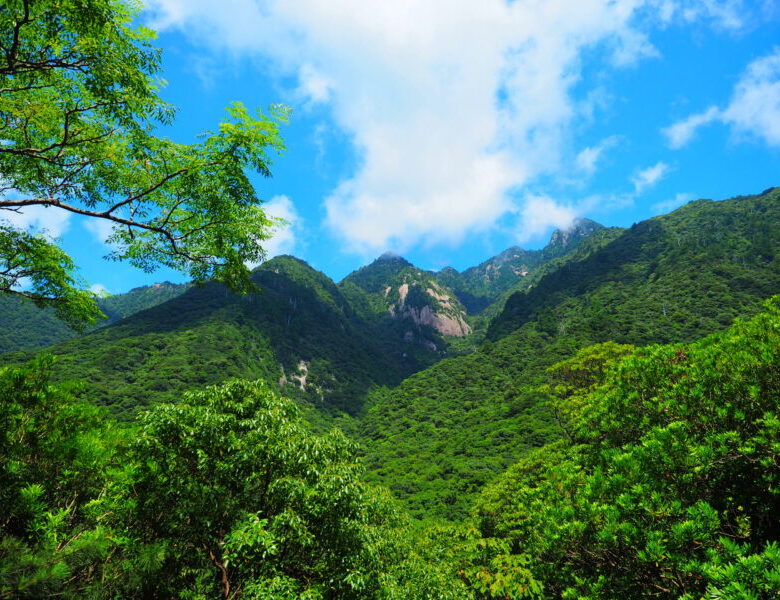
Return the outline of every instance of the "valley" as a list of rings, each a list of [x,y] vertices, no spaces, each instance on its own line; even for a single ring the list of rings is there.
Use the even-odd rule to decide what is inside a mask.
[[[611,541],[585,539],[576,527],[564,536],[568,550],[606,563],[583,571],[550,546],[553,533],[529,543],[528,527],[546,528],[569,513],[550,485],[575,486],[568,494],[585,494],[569,478],[579,472],[598,478],[598,465],[613,459],[594,450],[602,431],[623,450],[647,434],[645,417],[630,417],[639,407],[626,404],[635,376],[646,386],[671,385],[679,375],[652,375],[655,368],[677,369],[677,361],[735,360],[734,367],[718,366],[715,377],[703,366],[691,366],[690,376],[703,378],[693,387],[669,389],[662,422],[696,429],[696,410],[721,415],[715,386],[729,390],[759,377],[760,402],[776,405],[777,365],[777,306],[765,300],[780,292],[780,188],[720,202],[701,200],[626,229],[606,228],[589,221],[577,221],[571,230],[554,232],[549,244],[538,252],[512,248],[470,270],[423,271],[397,255],[385,254],[336,283],[293,256],[275,257],[254,270],[251,278],[260,291],[240,296],[218,283],[144,288],[100,301],[110,320],[89,331],[57,333],[63,340],[40,351],[18,347],[0,356],[10,373],[27,361],[55,386],[81,379],[80,398],[110,415],[130,436],[139,418],[144,427],[180,428],[175,444],[185,443],[221,411],[240,411],[218,395],[281,394],[293,402],[282,411],[310,433],[288,433],[304,444],[319,444],[317,435],[349,437],[328,442],[344,460],[359,460],[364,481],[387,488],[417,534],[407,533],[420,550],[393,550],[407,557],[395,569],[421,569],[438,578],[430,593],[437,598],[525,597],[534,584],[562,592],[587,571],[598,579],[610,572],[612,590],[625,586],[627,597],[640,597],[632,583],[610,569]],[[52,316],[14,299],[1,314],[6,343],[25,338],[27,346],[45,346]],[[758,444],[776,445],[776,412],[732,426]],[[544,558],[539,567],[517,571],[515,545]],[[680,393],[699,403],[699,389],[716,404],[708,408],[684,408]],[[755,519],[765,519],[778,497],[772,492],[755,510]],[[213,440],[235,429],[209,432],[198,455],[204,461]],[[492,573],[495,595],[481,595],[480,573]],[[659,488],[655,502],[673,502],[668,511],[678,512],[674,492]],[[623,402],[620,409],[584,408],[602,402]],[[760,477],[772,482],[779,476],[773,466]],[[744,344],[769,344],[755,356]],[[388,527],[389,504],[376,515]],[[744,373],[733,380],[722,380],[732,368]],[[698,452],[709,452],[711,441],[702,440]],[[596,491],[588,491],[587,502],[599,502]],[[260,380],[251,393],[244,380]],[[241,437],[224,444],[243,448]],[[549,570],[548,560],[567,566]],[[749,433],[763,421],[764,433]],[[676,411],[695,411],[670,420]],[[231,475],[221,486],[238,483]],[[641,410],[658,411],[652,402]]]

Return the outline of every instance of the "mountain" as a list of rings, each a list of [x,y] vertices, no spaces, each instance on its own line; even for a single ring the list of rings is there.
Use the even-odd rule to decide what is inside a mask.
[[[39,308],[27,299],[10,296],[0,296],[0,354],[16,350],[27,350],[46,347],[80,335],[57,318],[52,310]],[[126,293],[99,298],[98,303],[107,318],[94,326],[94,328],[108,325],[147,308],[157,305],[181,294],[189,288],[190,284],[176,284],[166,282],[135,288]]]
[[[703,200],[691,203],[670,214],[645,221],[625,230],[602,230],[584,239],[573,252],[550,263],[528,290],[513,294],[489,331],[489,339],[470,355],[447,359],[408,378],[394,389],[373,392],[359,432],[366,448],[366,462],[372,479],[389,487],[418,514],[461,518],[478,489],[529,450],[561,435],[554,416],[547,408],[547,395],[538,387],[546,381],[545,369],[585,346],[610,340],[628,344],[687,342],[727,327],[737,315],[754,315],[766,298],[780,292],[780,188],[758,195],[717,202]]]
[[[184,389],[236,377],[268,379],[312,409],[312,420],[331,419],[341,411],[351,414],[359,413],[368,390],[374,386],[396,384],[404,377],[459,351],[455,344],[460,341],[467,350],[472,331],[471,318],[453,290],[444,285],[436,273],[421,270],[399,256],[388,253],[344,278],[338,285],[297,259],[283,256],[261,265],[253,275],[263,293],[241,298],[213,284],[199,288],[165,283],[140,288],[99,301],[108,319],[82,338],[54,318],[26,302],[2,297],[8,308],[2,315],[4,363],[28,359],[33,354],[13,352],[54,345],[51,351],[62,357],[58,370],[62,377],[82,377],[90,382],[95,402],[110,406],[115,414],[128,419],[140,406],[176,399]],[[552,236],[563,241],[530,255],[541,258],[563,253],[588,233],[584,227],[564,240],[560,231]],[[511,264],[513,249],[492,260],[494,264]]]
[[[291,257],[278,257],[258,267],[252,275],[262,292],[239,297],[217,283],[189,288],[185,293],[109,326],[59,344],[48,350],[60,357],[54,372],[57,377],[89,380],[93,402],[110,406],[114,414],[127,419],[139,408],[159,401],[176,401],[186,389],[222,382],[231,377],[267,380],[308,407],[315,422],[331,413],[357,412],[370,386],[395,384],[415,369],[416,363],[388,350],[372,323],[361,317],[331,280],[302,261]],[[26,359],[32,354],[10,353],[3,357],[7,363]]]
[[[437,281],[453,290],[470,314],[479,314],[498,300],[502,295],[511,290],[522,289],[528,277],[545,264],[573,250],[588,237],[604,227],[600,224],[588,219],[576,219],[570,228],[563,230],[559,229],[554,231],[548,245],[539,250],[527,250],[514,246],[477,266],[465,270],[461,273],[451,268],[444,269],[437,274]]]
[[[464,337],[471,333],[471,327],[467,320],[467,312],[454,293],[439,282],[433,273],[419,269],[401,257],[387,252],[368,265],[350,274],[339,284],[339,288],[350,298],[362,316],[382,331],[386,340],[402,350],[408,356],[413,354],[418,362],[430,364],[446,354],[447,339]]]
[[[762,194],[718,202],[703,200],[625,229],[605,228],[591,221],[580,221],[569,231],[556,231],[545,249],[528,252],[515,248],[462,273],[449,269],[437,273],[421,270],[399,256],[386,254],[336,284],[298,259],[281,256],[260,266],[253,275],[263,293],[240,297],[215,284],[190,289],[175,298],[81,337],[54,346],[59,378],[85,378],[95,403],[110,405],[114,414],[130,419],[138,408],[160,401],[177,401],[184,390],[236,377],[265,379],[299,401],[318,428],[340,423],[363,442],[370,478],[391,488],[419,515],[462,516],[478,489],[528,451],[561,435],[543,389],[546,368],[590,344],[609,340],[632,345],[688,341],[725,328],[738,314],[751,315],[764,299],[780,291],[780,192],[775,188]],[[479,344],[474,329],[495,312],[485,341],[468,354],[457,356],[458,343]],[[462,290],[468,289],[475,298],[494,299],[479,315],[469,314]],[[6,363],[28,359],[32,353],[9,353],[1,359]]]

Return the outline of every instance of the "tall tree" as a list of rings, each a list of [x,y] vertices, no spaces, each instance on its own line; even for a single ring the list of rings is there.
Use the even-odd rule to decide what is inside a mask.
[[[61,317],[78,326],[101,315],[89,293],[79,289],[71,259],[53,241],[13,226],[4,216],[43,207],[106,221],[112,225],[112,259],[126,261],[149,272],[160,265],[182,270],[196,280],[217,279],[242,292],[251,288],[246,262],[257,262],[265,256],[260,243],[269,237],[276,221],[265,213],[245,171],[246,167],[269,177],[269,155],[284,149],[277,126],[287,118],[285,107],[272,107],[270,116],[250,113],[241,103],[228,107],[228,119],[196,144],[182,144],[154,135],[154,127],[171,123],[175,110],[159,97],[160,51],[151,45],[154,33],[133,23],[139,5],[131,0],[7,0],[0,8],[0,292],[25,295],[40,305],[53,305]]]

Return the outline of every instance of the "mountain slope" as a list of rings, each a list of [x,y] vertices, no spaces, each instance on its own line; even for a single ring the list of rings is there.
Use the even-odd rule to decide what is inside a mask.
[[[401,257],[387,252],[370,264],[348,275],[339,285],[340,290],[346,295],[359,313],[381,331],[387,344],[406,357],[422,365],[432,364],[445,354],[448,345],[447,338],[458,338],[467,336],[471,331],[465,307],[461,304],[453,292],[438,282],[433,273],[419,269]]]
[[[0,296],[0,354],[11,351],[41,348],[58,343],[79,335],[56,317],[52,310],[39,308],[28,300],[11,296]],[[181,294],[189,288],[190,284],[174,284],[166,282],[135,288],[126,293],[100,298],[97,302],[107,318],[94,327],[105,326],[140,311],[157,305]]]
[[[780,291],[780,189],[760,195],[721,202],[701,201],[689,204],[674,213],[644,222],[604,240],[596,236],[585,241],[574,255],[543,276],[528,291],[515,294],[490,330],[490,339],[471,355],[446,360],[407,379],[397,388],[374,393],[360,432],[368,450],[366,458],[373,480],[389,486],[419,514],[455,517],[462,515],[476,491],[525,452],[559,435],[553,416],[545,407],[546,396],[537,389],[544,380],[544,369],[586,345],[607,340],[639,344],[688,341],[725,328],[737,314],[754,314],[764,299]]]
[[[410,371],[383,352],[370,323],[360,318],[330,279],[293,257],[279,257],[263,264],[252,274],[262,293],[239,297],[217,283],[190,289],[180,296],[103,329],[52,347],[51,352],[61,357],[56,370],[59,377],[86,379],[95,402],[111,406],[114,413],[127,418],[139,407],[162,401],[176,401],[184,390],[221,381],[231,377],[261,378],[280,386],[286,395],[295,397],[323,415],[342,410],[355,412],[371,385],[397,383]],[[24,354],[12,353],[4,357],[6,362],[26,358]]]
[[[479,314],[493,304],[507,292],[511,290],[523,289],[526,280],[545,264],[574,250],[587,238],[604,227],[600,224],[588,219],[576,219],[569,229],[554,231],[547,246],[539,250],[527,250],[514,246],[474,267],[467,269],[461,273],[451,268],[444,269],[437,274],[437,280],[442,284],[452,289],[471,314]]]

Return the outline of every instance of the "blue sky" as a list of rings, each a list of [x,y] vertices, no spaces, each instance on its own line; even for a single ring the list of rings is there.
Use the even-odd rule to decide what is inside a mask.
[[[288,150],[273,163],[274,178],[255,180],[270,212],[291,222],[270,244],[270,253],[293,253],[337,280],[386,250],[398,251],[423,269],[472,266],[514,244],[535,248],[546,243],[552,229],[583,215],[607,225],[627,226],[697,198],[722,199],[780,185],[780,4],[775,0],[484,0],[477,2],[462,0],[149,0],[141,19],[159,32],[158,45],[164,50],[165,99],[179,107],[176,124],[160,133],[186,143],[218,123],[229,103],[237,99],[254,108],[281,102],[294,108],[290,124],[282,129]],[[88,282],[116,293],[159,280],[183,280],[180,275],[163,270],[150,274],[100,259],[107,253],[100,226],[48,215],[40,222],[59,234]]]

